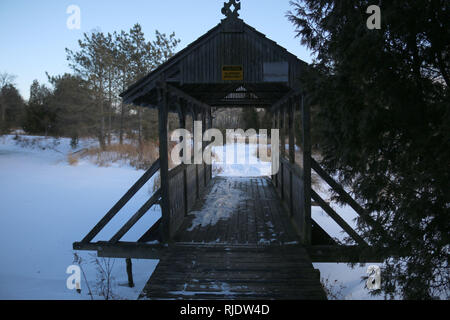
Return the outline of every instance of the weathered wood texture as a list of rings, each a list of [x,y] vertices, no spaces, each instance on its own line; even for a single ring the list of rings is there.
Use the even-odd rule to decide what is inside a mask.
[[[83,239],[81,242],[88,243],[94,239],[95,237],[105,226],[128,202],[148,181],[160,168],[160,161],[158,158],[152,165],[141,177],[122,197],[107,213],[94,227]]]
[[[171,237],[173,237],[178,231],[186,216],[185,212],[191,211],[197,200],[197,192],[202,195],[211,178],[210,175],[209,165],[197,165],[193,164],[187,165],[181,164],[169,172],[169,178],[170,205]],[[184,184],[184,176],[186,173],[186,181],[187,189],[185,193],[183,186]],[[199,190],[197,190],[196,170],[198,170],[199,180],[198,178],[198,183]],[[188,207],[184,207],[186,202]],[[187,197],[187,201],[185,202],[185,197]]]
[[[125,102],[154,108],[156,99],[155,89],[160,81],[166,81],[205,104],[224,107],[228,106],[245,105],[270,107],[293,89],[297,89],[302,72],[307,64],[250,26],[242,22],[241,28],[232,32],[222,23],[214,28],[194,42],[121,94]],[[225,66],[239,66],[242,70],[242,80],[224,80],[221,69]],[[236,91],[240,88],[244,88],[249,94],[245,96]]]
[[[304,224],[306,223],[304,211],[304,190],[303,171],[297,164],[291,163],[288,159],[280,157],[280,168],[279,172],[276,176],[277,184],[274,185],[282,205],[289,210],[290,222],[294,227],[297,234],[301,237],[304,237],[302,231],[304,228]],[[300,240],[304,241],[303,238]]]
[[[191,213],[187,216],[174,238],[175,241],[185,243],[206,243],[239,244],[266,245],[289,243],[298,243],[299,239],[291,225],[288,214],[279,204],[279,200],[269,178],[231,178],[215,177],[203,192],[199,200],[192,209]],[[207,215],[213,216],[216,214],[221,217],[215,224],[199,225],[194,223],[198,218]],[[228,204],[227,195],[231,195]],[[237,202],[235,195],[239,194]]]
[[[318,270],[314,269],[305,249],[295,245],[291,246],[279,246],[256,248],[225,246],[179,246],[173,247],[162,256],[157,267],[140,295],[140,299],[274,299],[319,300],[327,298],[320,283]]]

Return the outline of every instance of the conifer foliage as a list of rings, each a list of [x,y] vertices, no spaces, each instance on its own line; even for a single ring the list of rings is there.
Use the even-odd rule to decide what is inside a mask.
[[[319,134],[318,142],[323,158],[322,164],[331,174],[338,174],[341,182],[352,190],[357,199],[368,209],[388,234],[388,238],[359,221],[360,229],[373,246],[381,252],[390,252],[390,257],[385,263],[382,275],[382,289],[387,296],[400,295],[407,299],[448,298],[450,287],[448,263],[449,252],[450,206],[450,92],[448,87],[450,79],[450,2],[444,0],[420,1],[380,1],[381,17],[381,29],[370,30],[365,23],[370,15],[366,12],[372,1],[303,0],[291,2],[292,10],[287,17],[295,26],[298,37],[314,54],[315,60],[305,76],[303,84],[309,103],[319,114],[313,125]]]

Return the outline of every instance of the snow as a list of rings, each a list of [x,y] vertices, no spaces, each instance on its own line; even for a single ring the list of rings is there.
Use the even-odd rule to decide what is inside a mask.
[[[245,195],[241,193],[238,189],[234,188],[235,182],[240,178],[229,178],[227,179],[219,179],[215,184],[210,193],[206,196],[205,203],[202,209],[203,210],[191,212],[195,217],[188,231],[191,231],[197,227],[200,226],[204,227],[210,225],[215,225],[220,220],[226,220],[230,218],[232,214],[236,212],[240,203],[246,200]]]
[[[85,286],[82,280],[82,295],[66,288],[66,270],[73,260],[72,243],[82,238],[141,175],[143,171],[137,171],[129,167],[118,167],[100,168],[83,160],[76,166],[70,166],[67,162],[66,154],[70,149],[70,139],[52,139],[25,137],[28,141],[36,140],[35,145],[26,147],[17,144],[13,136],[0,137],[0,238],[2,258],[0,262],[0,299],[89,299]],[[133,265],[136,287],[132,289],[120,285],[126,282],[125,262],[120,259],[115,262],[113,275],[116,279],[113,292],[123,299],[136,299],[157,264],[156,260],[133,260]],[[148,187],[144,188],[136,196],[111,223],[108,227],[97,236],[95,240],[108,240],[118,229],[148,198]],[[137,236],[142,234],[160,217],[160,211],[157,207],[152,214],[148,213],[123,239],[129,241],[136,240]],[[89,263],[84,267],[92,288],[96,279],[95,265]],[[87,252],[79,253],[87,261],[92,260]],[[92,141],[83,141],[82,146],[92,144]]]
[[[366,274],[367,269],[369,265],[381,265],[376,263],[362,264],[352,267],[345,263],[313,263],[314,267],[320,270],[322,279],[328,279],[330,284],[336,281],[337,287],[342,285],[342,290],[338,290],[342,299],[373,300],[383,298],[380,296],[371,296],[362,279]],[[357,214],[349,205],[339,205],[330,201],[331,195],[328,184],[320,179],[318,185],[313,186],[313,188],[353,229],[356,229],[356,222]],[[311,213],[313,219],[332,237],[343,242],[348,236],[336,222],[324,212],[323,208],[316,206],[312,206]]]
[[[73,263],[72,242],[80,240],[143,173],[123,164],[100,168],[86,160],[80,160],[76,166],[68,165],[67,154],[72,151],[69,139],[59,139],[25,136],[20,136],[20,141],[16,141],[13,136],[2,136],[0,140],[0,239],[1,246],[0,273],[0,299],[90,299],[83,279],[81,295],[66,288],[66,268]],[[256,145],[239,143],[235,146],[215,147],[214,151],[219,158],[212,166],[219,176],[235,177],[268,176],[271,171],[270,163],[260,161],[256,156]],[[360,278],[366,275],[367,264],[351,269],[347,264],[315,263],[314,266],[320,270],[322,278],[327,278],[332,282],[337,279],[344,287],[342,294],[344,299],[372,299]],[[113,292],[120,299],[136,299],[157,265],[158,260],[133,260],[134,288],[128,288],[124,259],[116,259],[113,272],[114,279]],[[224,180],[215,188],[225,196],[218,200],[213,197],[206,198],[207,205],[213,207],[216,214],[212,215],[202,211],[197,212],[192,226],[214,224],[221,219],[226,219],[244,198],[238,191],[230,187],[231,180]],[[151,179],[93,241],[108,240],[148,198],[154,185]],[[159,206],[155,206],[124,236],[123,241],[136,241],[161,215]],[[318,207],[312,207],[313,218],[333,237],[343,240],[342,230]],[[91,288],[95,286],[96,272],[89,252],[78,252],[87,263],[83,265]],[[356,215],[349,206],[340,207],[330,204],[353,227]],[[91,139],[82,139],[77,149],[95,146],[97,142]],[[318,192],[326,200],[330,196],[323,181]],[[235,149],[235,164],[223,161]]]
[[[217,159],[213,163],[213,172],[219,172],[217,176],[238,177],[248,177],[267,176],[271,175],[271,163],[262,161],[256,156],[257,146],[256,144],[234,143],[236,144],[225,145],[222,147],[213,147],[212,151],[217,155]]]

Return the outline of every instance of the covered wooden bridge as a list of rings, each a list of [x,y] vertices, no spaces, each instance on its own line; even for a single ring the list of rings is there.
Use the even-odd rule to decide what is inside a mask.
[[[239,18],[240,1],[231,0],[221,10],[226,17],[215,27],[123,93],[123,102],[158,109],[159,116],[160,157],[82,240],[73,244],[74,250],[92,250],[102,257],[126,258],[131,268],[131,258],[160,259],[159,264],[140,296],[152,299],[248,299],[257,298],[280,299],[326,299],[318,271],[313,268],[312,262],[343,262],[371,260],[368,244],[310,187],[312,169],[333,188],[364,218],[370,220],[369,216],[311,157],[309,109],[299,82],[306,64]],[[281,129],[280,170],[274,176],[248,178],[212,177],[211,166],[206,164],[182,164],[170,170],[168,163],[168,112],[178,113],[180,128],[185,128],[188,121],[202,121],[204,130],[213,126],[212,108],[253,107],[269,109],[273,116],[273,128]],[[94,238],[152,176],[160,171],[161,187],[109,240],[93,242]],[[339,246],[311,217],[311,199],[320,206],[356,241],[354,246]],[[155,205],[161,205],[162,217],[136,242],[122,242],[121,238]],[[227,210],[228,214],[210,225],[194,224],[197,212],[215,216],[219,209],[210,203],[228,193],[231,198],[223,201],[219,210]],[[294,131],[294,112],[300,112],[302,117],[302,167],[295,163]],[[286,140],[290,142],[288,152],[283,148]],[[205,143],[193,147],[204,149]]]

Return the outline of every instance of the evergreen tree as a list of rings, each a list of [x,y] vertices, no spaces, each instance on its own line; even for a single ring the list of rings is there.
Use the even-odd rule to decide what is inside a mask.
[[[25,106],[23,99],[18,91],[14,85],[9,83],[0,88],[0,133],[8,133],[11,128],[20,126],[22,124],[22,120]]]
[[[340,181],[351,189],[356,197],[383,227],[389,237],[385,238],[382,233],[372,230],[361,219],[357,223],[367,240],[380,252],[390,252],[390,258],[385,262],[382,281],[384,293],[391,298],[395,292],[407,299],[427,299],[440,295],[448,298],[450,285],[448,263],[449,252],[450,152],[449,64],[450,60],[450,1],[383,1],[381,8],[381,30],[369,30],[366,25],[370,1],[305,0],[292,2],[293,10],[287,17],[295,26],[302,43],[307,45],[315,55],[314,65],[304,74],[303,85],[310,104],[320,106],[316,123],[320,134],[320,149],[324,158],[322,164],[331,173],[339,175]]]
[[[50,108],[49,99],[51,92],[45,85],[40,85],[38,81],[34,80],[30,88],[30,97],[25,110],[25,116],[23,128],[26,132],[34,134],[43,134],[46,136],[56,134],[56,113]]]
[[[49,77],[49,81],[54,87],[53,92],[49,95],[48,102],[50,109],[55,115],[55,130],[58,135],[70,137],[75,148],[79,137],[96,135],[96,122],[98,109],[95,106],[95,102],[93,98],[93,93],[85,81],[79,77],[68,74],[64,74],[63,76]]]

